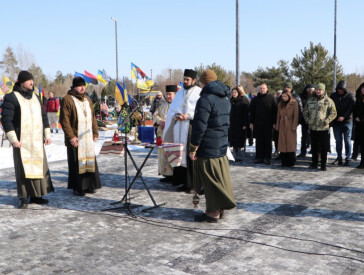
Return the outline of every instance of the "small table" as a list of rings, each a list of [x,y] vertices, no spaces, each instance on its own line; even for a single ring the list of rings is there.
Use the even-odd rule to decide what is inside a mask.
[[[135,144],[128,142],[125,145],[123,141],[105,141],[101,149],[100,154],[112,154],[121,156],[125,157],[125,193],[121,200],[110,204],[114,205],[125,201],[124,207],[125,206],[129,207],[131,203],[127,203],[127,196],[136,180],[136,179],[140,178],[152,201],[155,206],[142,210],[143,212],[167,204],[163,203],[158,205],[155,201],[151,193],[142,176],[142,170],[154,149],[154,148],[159,147],[155,144],[143,143],[139,143]],[[128,144],[139,146],[149,149],[147,155],[143,161],[140,167],[137,165],[128,148]],[[127,156],[132,160],[133,165],[137,171],[132,181],[128,187],[127,185],[127,178],[128,174],[126,160],[127,162]],[[125,148],[128,155],[124,156]],[[130,210],[128,207],[129,212],[134,216],[135,216]],[[108,209],[106,210],[111,210],[116,208]]]

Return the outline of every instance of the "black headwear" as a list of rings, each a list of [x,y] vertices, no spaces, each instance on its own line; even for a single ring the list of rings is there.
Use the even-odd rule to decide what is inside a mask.
[[[78,76],[79,77],[75,77],[72,82],[72,87],[70,88],[74,88],[80,86],[86,86],[86,82],[85,81],[82,77]]]
[[[185,69],[184,74],[185,77],[191,77],[192,79],[196,79],[197,77],[197,72],[191,69]]]
[[[347,84],[344,80],[340,80],[337,85],[336,90],[336,92],[340,89],[344,91],[346,94],[347,92]]]
[[[32,74],[27,71],[21,71],[18,76],[18,84],[24,83],[25,81],[33,79],[34,81],[34,78]]]
[[[177,85],[166,85],[166,92],[177,92]]]
[[[305,92],[308,88],[309,89],[315,88],[313,84],[307,84],[304,89]]]

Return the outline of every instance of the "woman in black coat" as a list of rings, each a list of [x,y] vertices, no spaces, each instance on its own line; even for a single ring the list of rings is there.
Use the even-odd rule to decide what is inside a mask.
[[[358,89],[356,93],[356,101],[353,113],[353,119],[355,124],[356,138],[358,139],[361,153],[361,161],[357,168],[362,169],[364,169],[364,158],[363,160],[364,152],[364,83],[362,83]]]
[[[229,136],[228,134],[229,139],[229,143],[233,148],[234,155],[236,160],[240,160],[239,155],[241,148],[246,147],[247,130],[249,123],[249,117],[248,119],[249,111],[249,101],[245,95],[244,91],[241,87],[237,86],[237,87],[233,88],[231,92],[231,100],[230,98],[231,104],[230,121]]]

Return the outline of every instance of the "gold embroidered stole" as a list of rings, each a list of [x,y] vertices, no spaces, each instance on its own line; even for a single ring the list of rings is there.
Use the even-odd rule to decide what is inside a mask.
[[[30,100],[25,98],[17,92],[14,93],[19,103],[21,111],[21,134],[20,141],[22,145],[20,151],[22,162],[24,168],[25,178],[36,179],[43,178],[43,156],[44,152],[43,137],[43,123],[42,118],[41,107],[39,101],[34,94]]]
[[[167,113],[170,105],[171,104],[167,102],[157,108],[156,112],[153,115],[153,124],[159,124],[159,121],[162,120],[166,120]],[[157,136],[163,137],[163,128],[162,130],[160,126],[158,126],[157,131]]]
[[[87,172],[95,172],[95,158],[93,137],[92,128],[92,115],[88,100],[85,97],[82,101],[73,96],[72,97],[75,104],[77,112],[78,124],[78,154],[79,174],[83,174]]]

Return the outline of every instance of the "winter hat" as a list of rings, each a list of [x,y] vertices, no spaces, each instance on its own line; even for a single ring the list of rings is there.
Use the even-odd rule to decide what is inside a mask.
[[[185,69],[184,74],[185,77],[191,77],[192,79],[196,79],[197,77],[197,72],[191,69]]]
[[[313,84],[307,84],[304,89],[305,91],[309,89],[314,89],[315,88]]]
[[[166,88],[166,92],[177,92],[177,85],[167,85]]]
[[[337,85],[336,89],[336,93],[339,89],[342,90],[346,93],[347,91],[347,84],[344,80],[340,80]]]
[[[325,91],[326,88],[325,85],[326,84],[320,83],[318,84],[317,84],[315,88],[318,89]]]
[[[206,84],[210,82],[216,81],[217,80],[217,76],[215,72],[212,70],[207,70],[203,72],[200,77],[199,80],[200,83]]]
[[[293,89],[293,86],[291,82],[286,82],[284,86],[284,88],[288,88]]]
[[[18,76],[18,81],[16,81],[20,84],[32,79],[33,81],[34,79],[34,78],[32,74],[27,71],[21,71]]]
[[[86,82],[85,81],[82,77],[78,76],[79,77],[75,77],[72,82],[72,87],[70,88],[74,88],[80,86],[86,86]]]

